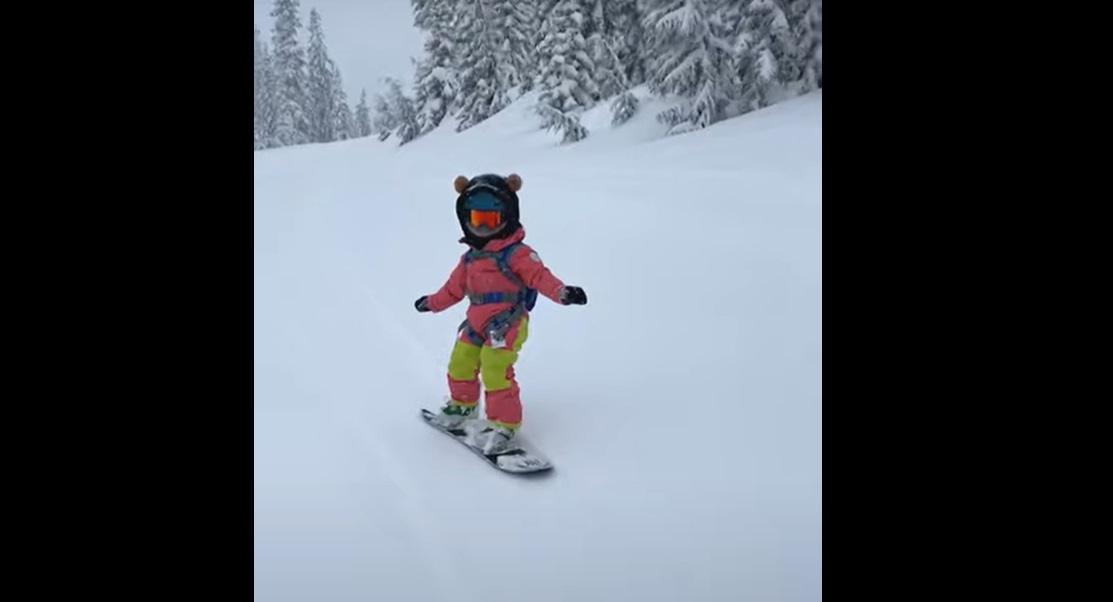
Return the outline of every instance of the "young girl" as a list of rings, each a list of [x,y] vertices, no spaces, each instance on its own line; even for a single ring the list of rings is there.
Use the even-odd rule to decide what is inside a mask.
[[[486,392],[486,412],[489,425],[477,437],[476,444],[490,452],[506,447],[522,424],[522,405],[514,368],[528,335],[530,311],[539,293],[561,305],[587,305],[587,298],[583,289],[566,285],[545,266],[537,253],[524,243],[525,233],[520,221],[518,192],[522,189],[522,180],[517,174],[506,177],[488,174],[469,179],[462,175],[455,180],[457,216],[464,234],[460,242],[470,246],[438,293],[421,297],[414,305],[419,312],[443,312],[466,298],[470,301],[466,320],[461,324],[448,366],[449,401],[441,410],[436,422],[451,428],[476,415],[480,394],[480,377]]]

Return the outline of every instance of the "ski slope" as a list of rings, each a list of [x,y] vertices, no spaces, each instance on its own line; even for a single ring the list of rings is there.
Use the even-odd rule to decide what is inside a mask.
[[[687,136],[662,138],[653,103],[623,128],[606,129],[606,108],[586,120],[594,135],[582,144],[560,148],[551,134],[537,131],[524,101],[468,133],[437,132],[404,148],[371,140],[254,153],[254,599],[259,602],[389,601],[394,602],[745,602],[819,601],[822,588],[822,95],[818,92]],[[418,420],[418,407],[436,408],[446,394],[445,365],[465,304],[441,315],[418,315],[412,301],[442,285],[463,250],[454,213],[453,177],[490,171],[523,175],[522,219],[531,243],[557,276],[588,291],[590,306],[570,308],[540,300],[518,370],[525,407],[524,435],[555,461],[558,470],[547,478],[526,480],[499,473]]]

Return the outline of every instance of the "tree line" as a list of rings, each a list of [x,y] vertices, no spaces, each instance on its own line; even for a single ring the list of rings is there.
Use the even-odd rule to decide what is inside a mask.
[[[412,0],[416,26],[426,34],[424,53],[416,68],[412,92],[406,96],[394,81],[376,115],[381,137],[395,135],[403,144],[439,127],[450,117],[461,132],[494,115],[522,95],[537,90],[539,126],[561,133],[565,142],[581,141],[591,133],[579,122],[582,113],[608,100],[615,125],[623,124],[640,109],[633,89],[644,85],[652,95],[675,100],[674,107],[656,117],[674,134],[692,131],[822,87],[822,0],[483,0]]]
[[[390,78],[369,109],[365,92],[353,116],[343,98],[339,73],[329,60],[317,19],[311,15],[309,51],[303,54],[296,45],[297,0],[275,0],[273,52],[261,47],[256,27],[256,148],[325,141],[372,135],[406,144],[448,123],[461,132],[487,120],[524,95],[535,92],[538,126],[558,133],[569,144],[591,135],[580,119],[584,112],[608,102],[613,125],[622,125],[640,110],[637,87],[671,101],[672,108],[655,116],[673,135],[689,132],[822,88],[822,0],[411,0],[415,25],[426,35],[422,55],[415,63],[412,86]],[[260,106],[265,109],[261,127]]]
[[[371,136],[371,117],[365,90],[354,110],[349,104],[339,68],[329,56],[319,13],[316,9],[311,10],[308,28],[309,39],[307,47],[299,41],[303,27],[299,0],[276,0],[271,14],[274,20],[269,44],[264,41],[258,26],[254,26],[254,150],[314,143],[322,143]]]

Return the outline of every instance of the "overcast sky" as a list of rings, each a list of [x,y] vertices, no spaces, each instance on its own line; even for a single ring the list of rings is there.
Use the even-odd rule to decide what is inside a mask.
[[[303,26],[308,27],[310,11],[315,7],[321,15],[326,42],[330,54],[340,69],[352,105],[357,103],[360,89],[365,87],[370,94],[379,89],[379,79],[388,76],[396,77],[408,85],[414,73],[409,59],[420,55],[422,39],[420,32],[414,28],[411,0],[301,0]],[[269,16],[273,6],[273,0],[253,0],[254,21],[269,44],[272,22]]]

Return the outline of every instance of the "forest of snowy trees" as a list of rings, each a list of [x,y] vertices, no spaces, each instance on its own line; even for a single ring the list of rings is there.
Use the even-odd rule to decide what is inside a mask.
[[[308,57],[296,46],[297,0],[276,0],[273,53],[260,44],[258,29],[255,33],[255,149],[373,135],[405,144],[449,122],[460,132],[488,119],[525,94],[536,91],[538,126],[558,133],[569,144],[591,135],[579,120],[583,112],[607,101],[615,125],[621,125],[639,110],[638,97],[631,91],[642,86],[651,94],[673,100],[673,108],[656,117],[674,134],[692,131],[822,87],[822,0],[412,0],[416,25],[425,35],[425,44],[410,87],[393,79],[368,109],[365,94],[354,116],[343,99],[338,74],[325,50],[318,19],[311,17]]]
[[[303,144],[330,142],[367,136],[371,134],[371,119],[365,92],[354,112],[348,103],[339,70],[327,53],[319,12],[311,10],[308,27],[309,47],[303,47],[300,38],[303,25],[299,0],[276,0],[271,15],[275,21],[268,46],[263,40],[257,24],[254,28],[254,150]]]
[[[608,101],[617,126],[638,111],[637,97],[630,90],[642,86],[655,95],[676,100],[675,107],[657,117],[676,134],[698,129],[822,87],[822,0],[412,0],[416,26],[426,34],[425,52],[417,66],[412,94],[404,96],[397,84],[375,107],[380,139],[392,132],[403,144],[438,127],[451,116],[460,132],[493,116],[524,93],[537,91],[539,125],[560,133],[566,142],[577,142],[590,134],[579,122],[582,112]]]

